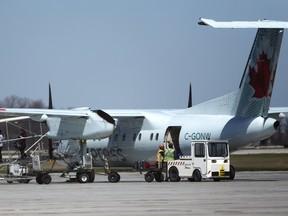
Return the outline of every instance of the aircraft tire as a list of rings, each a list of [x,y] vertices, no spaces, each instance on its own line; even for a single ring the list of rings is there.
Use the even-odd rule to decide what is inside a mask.
[[[109,172],[108,178],[109,182],[114,183],[115,183],[119,182],[120,178],[120,175],[116,172],[111,172],[110,174]]]
[[[51,176],[48,174],[44,174],[41,179],[44,184],[50,184],[52,180]]]
[[[155,179],[157,182],[161,182],[164,181],[164,177],[165,178],[163,173],[160,171],[156,171],[154,174]]]
[[[171,182],[178,182],[182,179],[179,177],[179,172],[177,168],[174,166],[172,166],[169,170],[169,177]]]
[[[192,179],[193,177],[195,181],[196,182],[201,182],[202,178],[200,171],[197,169],[195,169],[193,173]]]
[[[80,183],[86,183],[90,182],[90,177],[89,173],[85,172],[79,172],[81,173],[77,173],[77,181]]]
[[[230,180],[234,180],[235,176],[235,170],[234,166],[230,165],[230,173],[229,178]]]
[[[151,172],[149,172],[145,174],[144,177],[145,181],[148,182],[152,182],[154,179],[154,174]]]
[[[36,178],[36,182],[39,184],[43,184],[42,178],[43,174],[39,173],[41,174],[37,174]]]

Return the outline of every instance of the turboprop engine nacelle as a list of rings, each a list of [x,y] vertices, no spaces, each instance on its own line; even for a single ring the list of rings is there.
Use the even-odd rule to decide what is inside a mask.
[[[68,139],[81,139],[85,140],[89,139],[93,139],[93,140],[106,138],[110,136],[113,132],[115,128],[115,120],[108,114],[101,110],[91,111],[87,112],[88,115],[84,117],[70,117],[72,116],[66,117],[48,117],[46,121],[49,131],[47,134],[48,137],[52,139],[57,139],[61,140]]]
[[[256,139],[261,138],[261,139],[266,138],[271,136],[276,132],[279,127],[280,123],[278,120],[272,118],[268,118],[258,117],[259,118],[255,118],[249,125],[247,129],[247,133],[254,136]]]

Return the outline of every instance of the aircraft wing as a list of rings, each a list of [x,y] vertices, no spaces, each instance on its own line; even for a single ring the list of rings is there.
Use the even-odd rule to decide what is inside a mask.
[[[86,110],[86,112],[83,110],[75,110],[47,109],[33,109],[13,108],[0,108],[0,115],[3,116],[28,116],[32,119],[39,119],[44,115],[58,117],[67,117],[71,118],[76,117],[78,118],[83,117],[81,118],[89,116],[88,115]]]
[[[105,138],[111,135],[115,128],[115,120],[108,114],[101,110],[91,110],[88,108],[80,108],[67,110],[55,109],[36,109],[8,108],[0,108],[0,116],[21,116],[30,117],[34,121],[41,122],[45,122],[49,128],[48,137],[53,139],[57,139],[61,140],[66,139],[81,139],[85,140],[90,139],[100,139]]]
[[[268,112],[268,116],[277,119],[285,117],[285,113],[288,113],[288,107],[270,107]]]

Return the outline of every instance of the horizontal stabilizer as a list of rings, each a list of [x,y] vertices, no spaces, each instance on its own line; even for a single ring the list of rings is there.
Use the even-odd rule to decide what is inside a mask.
[[[197,24],[202,25],[208,25],[214,28],[288,28],[288,22],[280,21],[263,20],[255,21],[234,21],[220,22],[210,19],[200,18],[201,21]]]

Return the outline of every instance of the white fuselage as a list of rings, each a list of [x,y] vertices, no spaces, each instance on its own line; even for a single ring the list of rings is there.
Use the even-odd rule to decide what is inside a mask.
[[[270,118],[266,119],[261,117],[251,118],[243,118],[226,115],[195,115],[183,113],[175,110],[156,110],[144,111],[138,110],[134,112],[141,115],[133,117],[117,117],[118,121],[116,129],[111,137],[96,141],[88,141],[87,144],[92,153],[94,161],[94,165],[100,164],[103,156],[108,157],[112,166],[132,166],[136,161],[143,160],[155,160],[156,153],[160,144],[168,140],[174,143],[176,150],[180,151],[185,155],[190,153],[191,141],[198,140],[228,140],[230,145],[230,149],[233,150],[251,143],[268,137],[275,133],[274,123],[278,121]],[[117,112],[107,110],[106,112],[112,116]],[[134,113],[130,109],[129,113]]]

